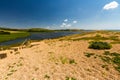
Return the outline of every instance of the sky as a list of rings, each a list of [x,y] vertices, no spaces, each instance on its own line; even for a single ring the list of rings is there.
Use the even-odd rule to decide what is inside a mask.
[[[40,28],[57,29],[120,29],[120,0],[0,0],[0,25],[1,27],[20,28]]]

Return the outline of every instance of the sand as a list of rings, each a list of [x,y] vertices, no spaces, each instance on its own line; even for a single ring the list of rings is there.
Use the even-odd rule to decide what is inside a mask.
[[[28,47],[21,49],[20,49],[17,51],[10,50],[0,51],[0,55],[2,53],[7,53],[7,58],[1,59],[0,60],[0,80],[68,80],[66,77],[70,77],[69,78],[69,80],[71,80],[70,78],[73,78],[77,80],[120,80],[120,73],[117,71],[111,66],[109,66],[110,70],[108,71],[102,68],[101,65],[105,63],[98,58],[94,59],[93,57],[87,58],[84,53],[86,52],[90,52],[95,53],[100,55],[101,54],[105,51],[103,50],[98,50],[88,49],[89,43],[88,41],[80,40],[81,41],[63,40],[55,39],[51,39],[49,40],[45,40],[31,43],[32,47]],[[120,44],[113,44],[113,48],[108,51],[114,52],[116,52],[120,53]],[[74,60],[74,62],[73,63],[69,63],[70,60]]]

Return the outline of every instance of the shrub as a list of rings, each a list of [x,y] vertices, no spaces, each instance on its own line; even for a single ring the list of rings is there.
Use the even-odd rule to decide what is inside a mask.
[[[98,50],[107,49],[111,49],[112,47],[109,43],[105,42],[102,42],[98,41],[100,42],[94,41],[96,42],[91,42],[89,46],[89,48],[94,49],[100,49]]]

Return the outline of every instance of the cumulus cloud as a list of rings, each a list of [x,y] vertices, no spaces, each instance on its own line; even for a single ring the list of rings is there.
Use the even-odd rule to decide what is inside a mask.
[[[63,23],[62,24],[60,27],[64,28],[68,28],[72,26],[71,24]]]
[[[71,24],[67,24],[66,27],[71,27],[72,25]]]
[[[65,24],[67,23],[62,23],[63,26],[67,25]]]
[[[119,3],[115,1],[113,1],[107,4],[102,8],[105,10],[114,9],[118,7],[119,5]]]
[[[77,21],[73,21],[73,23],[77,23]]]
[[[65,19],[64,22],[67,22],[68,20],[69,19]]]
[[[59,27],[64,27],[68,24],[64,23],[61,23],[63,24]]]
[[[67,20],[69,19],[65,19],[61,25],[59,26],[62,28],[70,28],[79,21],[76,20],[70,21]]]

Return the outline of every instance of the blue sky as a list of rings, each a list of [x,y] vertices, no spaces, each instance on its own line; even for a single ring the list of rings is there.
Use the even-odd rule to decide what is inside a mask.
[[[0,0],[0,26],[18,28],[25,28],[36,27],[40,27],[54,29],[76,28],[81,29],[120,29],[120,5],[119,7],[120,0]]]

